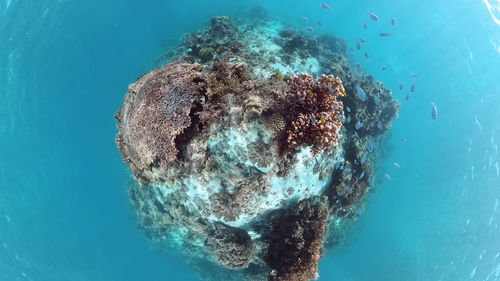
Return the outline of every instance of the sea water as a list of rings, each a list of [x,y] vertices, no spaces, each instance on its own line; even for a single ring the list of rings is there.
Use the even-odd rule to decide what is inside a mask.
[[[116,131],[113,115],[121,103],[128,84],[152,68],[164,50],[177,44],[181,35],[207,26],[210,16],[235,15],[256,5],[264,7],[271,16],[304,31],[310,25],[318,35],[330,33],[347,40],[351,48],[360,36],[368,42],[351,58],[363,65],[363,70],[388,86],[401,104],[401,111],[379,151],[384,157],[374,181],[375,189],[368,197],[360,219],[353,225],[341,246],[328,250],[320,264],[320,280],[500,280],[500,212],[498,205],[500,186],[498,145],[500,141],[500,48],[499,4],[493,0],[475,1],[315,1],[148,1],[33,1],[7,0],[0,3],[0,280],[198,280],[197,276],[176,253],[161,256],[136,227],[137,222],[128,200],[127,187],[131,179],[114,143]],[[436,121],[431,121],[431,102],[435,102],[439,113]],[[405,96],[413,82],[416,89],[406,102]],[[379,22],[375,23],[368,16],[367,11],[377,14]],[[321,9],[323,2],[332,5],[333,11]],[[381,32],[390,32],[392,37],[379,38]],[[390,27],[391,18],[396,19],[396,26]],[[306,17],[311,21],[305,24],[300,17]],[[370,61],[365,60],[363,53],[369,54]]]

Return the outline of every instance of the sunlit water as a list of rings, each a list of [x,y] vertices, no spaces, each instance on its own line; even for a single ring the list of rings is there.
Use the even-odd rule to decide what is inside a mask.
[[[256,4],[264,6],[272,16],[305,30],[307,25],[300,20],[302,16],[323,21],[323,27],[314,26],[315,34],[332,33],[347,40],[352,47],[359,36],[368,40],[365,49],[371,59],[367,63],[360,53],[351,58],[363,64],[364,69],[391,88],[402,105],[400,114],[385,141],[385,158],[376,181],[376,191],[369,196],[363,215],[353,227],[343,246],[329,251],[320,264],[320,280],[500,280],[500,177],[498,172],[500,135],[500,33],[498,1],[327,1],[335,10],[325,11],[317,0],[265,1],[152,1],[147,3],[128,1],[8,1],[0,2],[0,280],[197,280],[196,276],[174,253],[170,256],[159,256],[136,227],[136,220],[127,198],[126,187],[130,179],[114,143],[115,123],[112,116],[121,103],[128,84],[150,69],[165,49],[177,43],[181,34],[205,27],[211,15],[231,15]],[[439,114],[435,123],[430,118],[431,102],[436,103]],[[417,87],[407,102],[404,97],[412,81]],[[366,11],[374,12],[381,18],[377,24],[371,21]],[[379,32],[391,32],[393,37],[379,38]],[[390,18],[398,20],[396,26],[390,27]],[[382,174],[390,174],[392,181],[387,180]],[[405,86],[399,92],[399,82]],[[370,24],[364,31],[363,23]]]

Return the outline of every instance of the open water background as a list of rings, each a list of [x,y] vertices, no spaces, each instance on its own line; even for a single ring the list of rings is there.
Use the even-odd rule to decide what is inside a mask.
[[[126,188],[130,178],[114,143],[115,127],[114,114],[121,104],[127,85],[152,68],[162,51],[176,43],[181,35],[206,26],[211,15],[233,15],[258,3],[266,8],[270,15],[305,29],[301,16],[323,21],[322,28],[310,23],[318,34],[332,33],[347,40],[353,46],[359,35],[368,41],[364,49],[371,57],[369,64],[358,54],[352,58],[392,89],[402,105],[399,119],[395,121],[383,152],[385,158],[376,181],[376,191],[368,198],[363,215],[350,232],[343,246],[328,253],[320,264],[320,280],[380,280],[390,281],[413,280],[500,280],[500,209],[495,208],[500,196],[500,180],[495,165],[500,159],[494,148],[500,141],[500,27],[493,19],[500,16],[499,11],[490,14],[484,1],[447,0],[397,1],[294,0],[284,1],[158,1],[0,0],[0,280],[124,280],[197,280],[195,273],[189,270],[175,254],[166,257],[157,254],[136,226],[135,216],[129,204]],[[430,121],[430,102],[435,102],[439,111],[437,122]],[[403,98],[413,81],[417,87],[407,102]],[[368,18],[367,11],[375,12],[381,20],[376,24]],[[334,8],[333,12],[319,8],[321,3],[328,3]],[[388,31],[394,36],[380,39],[377,33]],[[395,28],[389,25],[390,18],[398,20]],[[500,6],[498,0],[490,0],[489,5]],[[400,80],[404,85],[404,91],[397,90]],[[392,176],[392,182],[384,178],[384,172]],[[369,24],[369,30],[363,30],[362,23]],[[387,71],[380,70],[381,65],[388,65]],[[419,74],[420,78],[412,79],[410,74]]]

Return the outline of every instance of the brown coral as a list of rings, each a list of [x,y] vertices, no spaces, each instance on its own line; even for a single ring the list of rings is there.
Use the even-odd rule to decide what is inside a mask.
[[[328,205],[325,197],[319,198],[311,198],[302,200],[292,207],[287,210],[281,210],[271,215],[271,230],[269,240],[269,247],[267,252],[266,261],[269,267],[272,269],[269,280],[274,281],[307,281],[318,278],[318,262],[321,258],[323,253],[323,249],[329,216]]]
[[[312,76],[305,74],[301,74],[300,76],[294,75],[289,80],[290,107],[289,112],[291,122],[289,126],[288,133],[287,142],[290,147],[298,147],[305,144],[312,147],[314,154],[323,151],[329,153],[337,148],[340,128],[342,124],[339,118],[342,113],[343,107],[342,102],[336,98],[345,95],[345,91],[341,81],[338,77],[322,75],[320,79],[314,80]]]
[[[143,171],[151,169],[156,166],[164,167],[169,163],[176,160],[178,151],[176,147],[175,139],[183,133],[192,124],[190,114],[195,106],[195,100],[199,97],[200,65],[178,61],[154,70],[141,77],[136,83],[130,85],[123,105],[115,116],[118,122],[119,132],[116,137],[116,142],[125,162],[130,162],[135,175],[139,176]]]

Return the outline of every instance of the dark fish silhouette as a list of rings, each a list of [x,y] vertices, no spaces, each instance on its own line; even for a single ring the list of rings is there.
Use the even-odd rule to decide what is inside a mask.
[[[437,109],[434,103],[432,101],[431,103],[431,107],[432,105],[431,112],[431,120],[434,121],[436,120],[438,113]]]
[[[361,47],[359,42],[356,42],[356,47],[359,51]]]
[[[364,56],[367,61],[371,60],[370,59],[370,58],[366,52],[364,55]]]
[[[402,90],[403,89],[403,85],[400,81],[399,86],[399,90]]]
[[[378,20],[378,16],[375,15],[375,14],[368,11],[368,13],[370,17],[372,20],[377,22]]]
[[[363,24],[363,27],[365,30],[368,29],[367,25],[365,24]]]
[[[389,33],[380,33],[379,36],[382,37],[388,37],[393,36]]]
[[[409,90],[413,93],[415,89],[415,84],[411,84],[411,89]]]
[[[320,26],[322,26],[322,22],[321,21],[316,19],[316,23]]]
[[[363,69],[362,71],[362,66],[358,63],[356,63],[356,69],[359,75],[360,74],[361,76]]]
[[[326,9],[324,10],[329,10],[330,11],[334,9],[328,4],[321,4],[321,6],[320,4],[321,8]]]
[[[384,70],[388,67],[385,65],[384,65],[380,68],[383,70]]]
[[[405,99],[407,101],[408,101],[410,97],[409,93],[407,93]]]
[[[364,38],[360,37],[358,37],[359,41],[364,44],[365,42],[366,44],[366,40]]]
[[[391,19],[391,23],[390,21],[391,25],[391,26],[395,26],[396,24],[396,20],[395,19]]]

